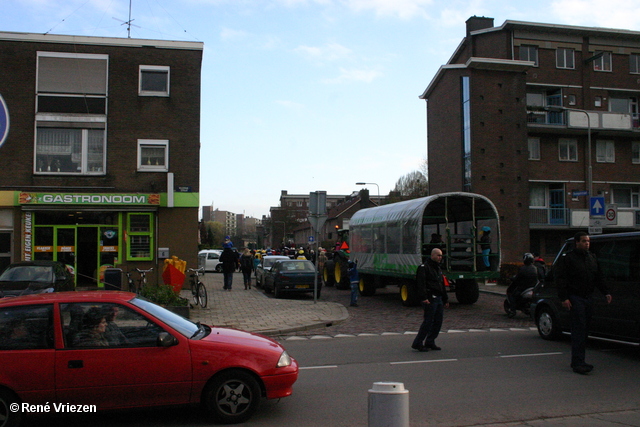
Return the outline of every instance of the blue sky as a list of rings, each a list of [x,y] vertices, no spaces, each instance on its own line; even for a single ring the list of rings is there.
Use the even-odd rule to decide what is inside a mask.
[[[465,21],[472,15],[493,17],[496,27],[509,20],[640,30],[640,3],[636,0],[541,0],[537,2],[514,0],[184,0],[132,0],[131,38],[198,41],[205,43],[202,73],[201,150],[200,204],[256,217],[268,214],[270,206],[278,206],[281,189],[297,195],[323,190],[331,194],[349,194],[361,188],[356,182],[377,183],[381,194],[387,194],[400,177],[420,168],[426,156],[426,103],[418,98],[441,65],[445,64],[465,34]],[[0,0],[0,31],[127,37],[128,0]],[[378,191],[376,185],[367,185],[373,195]]]

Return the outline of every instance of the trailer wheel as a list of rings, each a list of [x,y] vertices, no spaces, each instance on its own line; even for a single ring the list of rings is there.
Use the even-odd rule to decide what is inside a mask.
[[[335,282],[335,279],[333,275],[334,266],[332,260],[326,260],[323,267],[322,277],[324,286],[330,286],[328,287],[334,286]]]
[[[335,278],[335,283],[336,289],[344,290],[350,288],[350,283],[348,275],[348,266],[346,260],[342,259],[343,258],[339,258],[335,260],[334,276]]]
[[[374,279],[372,277],[365,275],[361,275],[359,283],[359,291],[360,295],[365,296],[371,296],[375,294],[376,288],[374,283]]]
[[[461,304],[472,304],[476,303],[479,297],[479,287],[477,281],[474,279],[458,279],[456,282],[456,287],[455,292],[457,300]]]
[[[417,293],[417,286],[415,281],[404,281],[400,288],[400,294],[403,306],[415,306],[419,304],[419,299]]]

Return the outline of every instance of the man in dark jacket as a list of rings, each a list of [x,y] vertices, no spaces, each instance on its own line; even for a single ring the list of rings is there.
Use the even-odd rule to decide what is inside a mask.
[[[605,295],[608,304],[613,300],[604,282],[602,273],[600,269],[595,255],[589,251],[590,243],[590,237],[585,232],[578,232],[574,237],[575,248],[562,256],[558,263],[555,275],[558,286],[558,294],[564,308],[570,310],[571,318],[571,335],[572,349],[571,366],[574,372],[587,375],[594,367],[585,362],[585,351],[590,321],[593,313],[593,293],[596,287]]]
[[[442,349],[435,344],[435,340],[438,336],[443,322],[443,316],[444,308],[448,306],[448,297],[444,283],[443,275],[440,265],[442,258],[442,252],[439,248],[434,248],[431,253],[431,257],[418,267],[417,274],[417,290],[424,312],[424,319],[419,331],[412,344],[412,348],[419,351],[438,350]]]
[[[223,246],[223,251],[219,259],[223,266],[222,267],[224,279],[223,290],[231,291],[232,287],[233,274],[236,270],[238,262],[238,258],[232,249],[231,243],[224,243]]]

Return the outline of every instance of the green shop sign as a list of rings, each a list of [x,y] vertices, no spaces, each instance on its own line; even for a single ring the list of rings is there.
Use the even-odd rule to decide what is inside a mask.
[[[101,193],[38,193],[20,192],[18,201],[20,205],[33,205],[38,204],[55,205],[59,204],[90,205],[160,205],[160,194],[142,194],[120,193],[109,194]]]

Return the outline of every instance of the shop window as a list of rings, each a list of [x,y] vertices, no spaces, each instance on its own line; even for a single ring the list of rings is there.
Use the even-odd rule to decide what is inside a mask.
[[[559,161],[578,161],[577,146],[577,140],[573,139],[559,139]]]
[[[164,172],[168,171],[168,146],[169,142],[166,140],[138,140],[138,170],[141,171]]]
[[[152,224],[153,214],[149,213],[131,213],[127,215],[127,260],[152,260],[153,235],[152,228]]]
[[[612,71],[612,56],[611,52],[596,52],[596,55],[601,55],[593,61],[595,71]]]
[[[159,66],[141,65],[139,69],[139,96],[169,96],[170,78],[170,67],[166,66]]]

